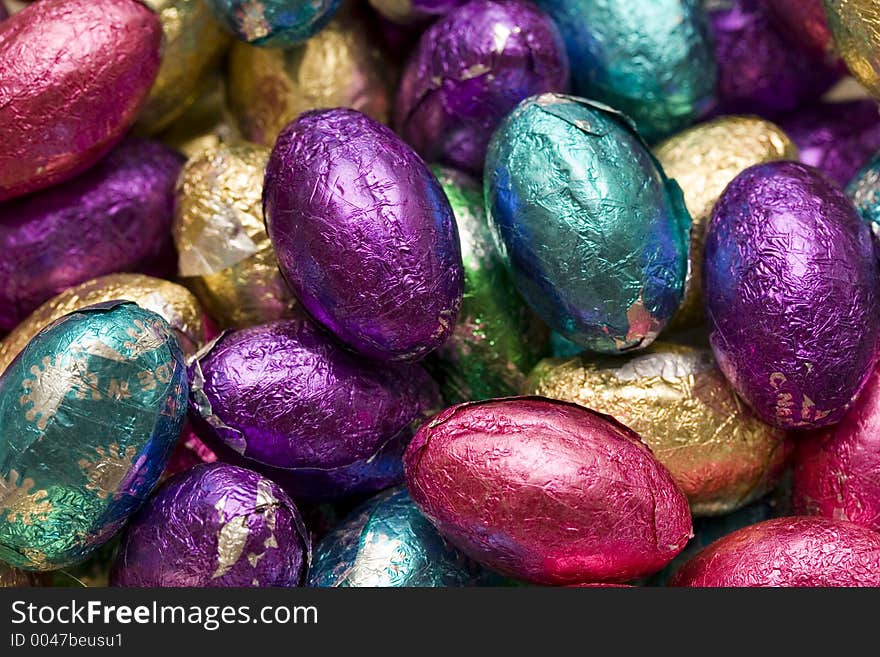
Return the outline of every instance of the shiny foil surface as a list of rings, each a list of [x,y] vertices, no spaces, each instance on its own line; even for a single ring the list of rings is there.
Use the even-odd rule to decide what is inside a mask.
[[[108,540],[144,502],[158,479],[183,425],[186,409],[187,375],[180,346],[170,326],[161,317],[132,303],[110,302],[66,315],[38,333],[0,377],[0,423],[4,433],[0,445],[0,559],[14,566],[35,570],[52,570],[81,562]]]
[[[822,0],[765,0],[769,8],[771,16],[781,34],[785,36],[791,45],[811,52],[825,58],[830,62],[839,62],[839,57],[834,44]]]
[[[431,168],[437,177],[452,207],[458,228],[465,275],[464,295],[459,320],[449,340],[427,359],[426,366],[439,383],[447,404],[514,395],[520,392],[526,375],[547,350],[549,335],[546,326],[527,307],[517,292],[493,242],[483,203],[482,185],[467,175],[445,167],[435,166]]]
[[[278,48],[301,43],[319,31],[330,19],[340,4],[340,0],[204,0],[224,27],[238,39],[259,46]]]
[[[422,35],[404,70],[395,103],[395,124],[399,133],[425,158],[475,173],[482,173],[486,152],[492,133],[504,117],[524,98],[545,92],[564,92],[568,90],[568,60],[559,31],[551,19],[529,2],[518,0],[472,0],[435,23]]]
[[[847,522],[827,519],[795,516],[770,520],[746,527],[713,543],[682,567],[670,582],[670,586],[705,587],[833,587],[880,586],[880,534]]]
[[[880,259],[880,153],[877,154],[858,171],[846,188],[846,194],[854,204],[862,219],[870,227],[874,239],[875,251]]]
[[[797,148],[783,131],[773,123],[752,116],[725,116],[697,125],[666,140],[655,148],[654,153],[668,176],[676,181],[683,191],[686,205],[692,218],[689,253],[689,272],[683,303],[666,330],[671,331],[686,329],[703,323],[704,317],[701,284],[705,232],[715,203],[727,185],[742,171],[750,166],[772,161],[797,159]]]
[[[388,121],[391,104],[392,67],[383,51],[377,47],[364,27],[363,16],[352,8],[343,11],[316,35],[300,45],[284,49],[265,49],[239,42],[231,49],[228,67],[228,97],[230,108],[244,137],[251,141],[271,147],[284,127],[305,111],[346,106],[359,111],[384,124]]]
[[[158,17],[137,0],[41,0],[6,20],[0,33],[0,71],[4,72],[0,93],[0,202],[63,182],[93,165],[118,142],[135,120],[157,74],[162,33]]]
[[[417,24],[444,16],[469,0],[369,0],[370,6],[386,19],[394,23],[404,25]]]
[[[625,357],[546,359],[531,374],[526,392],[578,404],[611,416],[639,434],[661,464],[666,467],[687,496],[693,515],[717,515],[731,512],[767,493],[778,481],[792,448],[783,431],[763,423],[736,395],[715,363],[711,351],[680,345],[656,343],[647,350]]]
[[[199,465],[168,480],[149,501],[133,520],[124,537],[110,575],[110,587],[294,587],[302,584],[307,574],[310,558],[309,538],[297,507],[285,492],[276,484],[253,471],[226,464],[216,463]]]
[[[533,396],[464,404],[447,409],[419,429],[405,455],[406,484],[414,502],[447,540],[481,564],[505,575],[540,584],[566,584],[625,581],[661,570],[685,545],[693,533],[687,500],[670,475],[634,433],[610,417],[570,404]]]
[[[77,178],[40,193],[0,204],[0,330],[11,330],[41,304],[69,287],[106,274],[123,271],[150,271],[174,249],[170,239],[174,184],[182,163],[179,155],[158,143],[129,137],[97,165]]]
[[[298,469],[331,470],[355,466],[363,460],[378,468],[384,466],[381,458],[371,459],[386,446],[405,434],[405,440],[430,411],[440,405],[436,386],[420,365],[375,363],[353,356],[310,321],[300,318],[258,326],[226,334],[192,364],[191,414],[200,435],[248,459],[249,466],[259,470],[261,464],[290,471],[289,476],[295,479]],[[321,491],[314,491],[310,498],[322,497]],[[341,496],[346,490],[330,491]],[[345,484],[345,479],[328,484]]]
[[[177,181],[172,232],[179,257],[178,273],[222,327],[243,327],[288,317],[293,314],[296,303],[278,268],[274,252],[263,222],[262,203],[262,183],[270,150],[253,144],[218,144],[199,152],[186,163]]]
[[[192,427],[191,423],[187,422],[169,458],[162,476],[163,480],[176,474],[190,469],[195,466],[204,463],[212,463],[218,460],[217,454],[202,441]]]
[[[841,189],[815,169],[799,163],[777,162],[751,167],[739,175],[725,190],[715,207],[706,236],[703,277],[710,342],[720,367],[740,395],[765,422],[784,428],[818,428],[839,422],[873,369],[880,325],[880,272],[872,250],[871,234]]]
[[[631,118],[644,138],[652,142],[685,128],[712,105],[715,91],[716,67],[707,18],[698,0],[537,0],[537,4],[555,20],[564,38],[571,66],[573,90],[578,95],[608,104]]]
[[[304,113],[281,133],[269,159],[264,186],[263,205],[267,228],[285,278],[306,311],[350,347],[371,358],[390,361],[420,359],[447,341],[458,319],[464,279],[458,235],[453,212],[439,183],[421,158],[389,129],[355,110],[335,109]]]
[[[48,325],[67,314],[98,303],[116,300],[122,300],[134,302],[144,309],[156,313],[168,323],[180,343],[185,356],[193,354],[214,336],[215,330],[212,323],[202,310],[196,298],[185,288],[169,281],[139,274],[122,273],[103,276],[70,288],[43,304],[0,341],[0,375],[36,334]]]
[[[453,587],[477,585],[488,578],[485,571],[445,541],[427,519],[421,514],[404,489],[394,489],[383,493],[366,502],[350,514],[315,545],[314,559],[309,578],[309,587]]]
[[[158,13],[164,35],[161,64],[155,81],[145,104],[138,115],[137,128],[146,133],[155,134],[167,128],[191,106],[203,90],[212,70],[217,67],[231,40],[216,20],[203,0],[143,0],[147,5]]]
[[[876,99],[880,100],[880,8],[875,0],[823,0],[830,28],[837,47],[852,74]]]
[[[799,149],[801,162],[818,168],[841,186],[847,185],[856,173],[880,148],[880,109],[874,100],[854,100],[845,102],[821,103],[800,110],[781,120],[780,124]]]
[[[681,303],[687,271],[689,217],[678,185],[669,180],[626,118],[607,107],[572,96],[546,94],[524,100],[495,133],[489,148],[484,179],[486,205],[500,251],[524,300],[558,333],[592,351],[616,353],[648,346],[664,327]]]

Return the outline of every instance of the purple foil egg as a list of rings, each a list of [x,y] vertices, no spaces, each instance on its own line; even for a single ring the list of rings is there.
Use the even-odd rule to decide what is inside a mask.
[[[281,270],[302,307],[344,343],[363,354],[379,360],[417,360],[447,341],[457,321],[463,290],[463,268],[454,214],[439,182],[418,155],[388,128],[352,109],[332,109],[304,113],[282,131],[272,151],[265,176],[263,204],[268,232]]]
[[[880,149],[880,109],[875,101],[867,99],[833,103],[821,103],[796,112],[780,121],[780,126],[798,147],[801,162],[818,168],[842,186],[847,185],[862,165]]]
[[[775,162],[748,168],[730,183],[716,204],[708,229],[704,250],[703,286],[710,342],[721,369],[737,391],[765,422],[784,428],[817,428],[839,422],[872,371],[880,332],[880,272],[872,250],[871,233],[840,188],[815,169],[796,162]]]
[[[373,363],[351,354],[311,322],[300,317],[225,334],[192,364],[191,416],[200,436],[223,451],[221,458],[233,458],[277,480],[295,497],[315,500],[336,498],[381,489],[402,479],[401,455],[418,424],[441,403],[437,386],[420,365],[407,363]]]
[[[159,143],[130,137],[89,171],[72,180],[42,192],[0,204],[0,330],[11,330],[41,304],[69,287],[105,274],[137,271],[151,274],[162,270],[162,264],[174,250],[171,236],[174,184],[183,163],[183,157]]]
[[[423,34],[405,69],[396,100],[395,121],[399,132],[426,159],[445,163],[481,174],[489,141],[497,125],[524,98],[546,92],[565,92],[568,86],[568,61],[561,35],[552,20],[531,3],[518,0],[472,0],[433,25]]]
[[[308,535],[296,505],[277,484],[253,471],[227,464],[215,463],[199,465],[168,480],[136,515],[124,536],[110,574],[110,585],[118,587],[294,587],[304,583],[310,560],[310,544]]]
[[[395,24],[411,26],[424,23],[445,15],[468,0],[407,0],[403,2],[399,0],[369,0],[370,6],[383,18]]]

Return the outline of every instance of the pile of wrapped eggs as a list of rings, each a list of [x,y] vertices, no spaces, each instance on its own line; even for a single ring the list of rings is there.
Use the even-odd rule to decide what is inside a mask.
[[[0,4],[0,586],[367,587],[632,584],[642,586],[880,586],[880,8],[874,0],[39,0]]]

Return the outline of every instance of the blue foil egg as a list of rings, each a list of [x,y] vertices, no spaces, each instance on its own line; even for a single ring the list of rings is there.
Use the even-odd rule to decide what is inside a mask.
[[[219,21],[225,28],[239,39],[254,45],[277,48],[298,44],[303,42],[316,33],[327,23],[340,5],[340,0],[205,0]]]
[[[678,185],[669,180],[625,116],[603,105],[571,96],[546,94],[526,99],[510,114],[493,136],[488,153],[484,179],[485,201],[499,248],[522,297],[557,333],[589,350],[604,353],[618,353],[649,346],[681,303],[687,270],[689,217]]]
[[[846,194],[852,200],[862,219],[871,229],[875,254],[880,258],[880,153],[878,153],[857,172],[846,188]]]
[[[707,18],[698,0],[535,0],[555,20],[563,36],[569,57],[574,93],[606,103],[631,117],[644,137],[652,143],[689,125],[714,103],[717,67]]]

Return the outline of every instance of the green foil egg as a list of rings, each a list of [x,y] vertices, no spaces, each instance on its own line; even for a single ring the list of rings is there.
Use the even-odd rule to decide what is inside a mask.
[[[529,371],[544,356],[547,349],[549,331],[542,321],[530,311],[518,293],[495,247],[483,205],[482,191],[479,183],[461,172],[435,165],[432,170],[437,177],[452,207],[458,227],[465,274],[464,295],[458,322],[450,339],[427,360],[426,366],[440,384],[445,400],[451,404],[471,400],[481,400],[518,394]]]
[[[53,570],[82,562],[110,538],[141,505],[156,484],[182,427],[186,408],[187,376],[181,348],[171,328],[160,316],[129,302],[108,302],[70,313],[39,332],[0,376],[0,560],[28,570]]]

